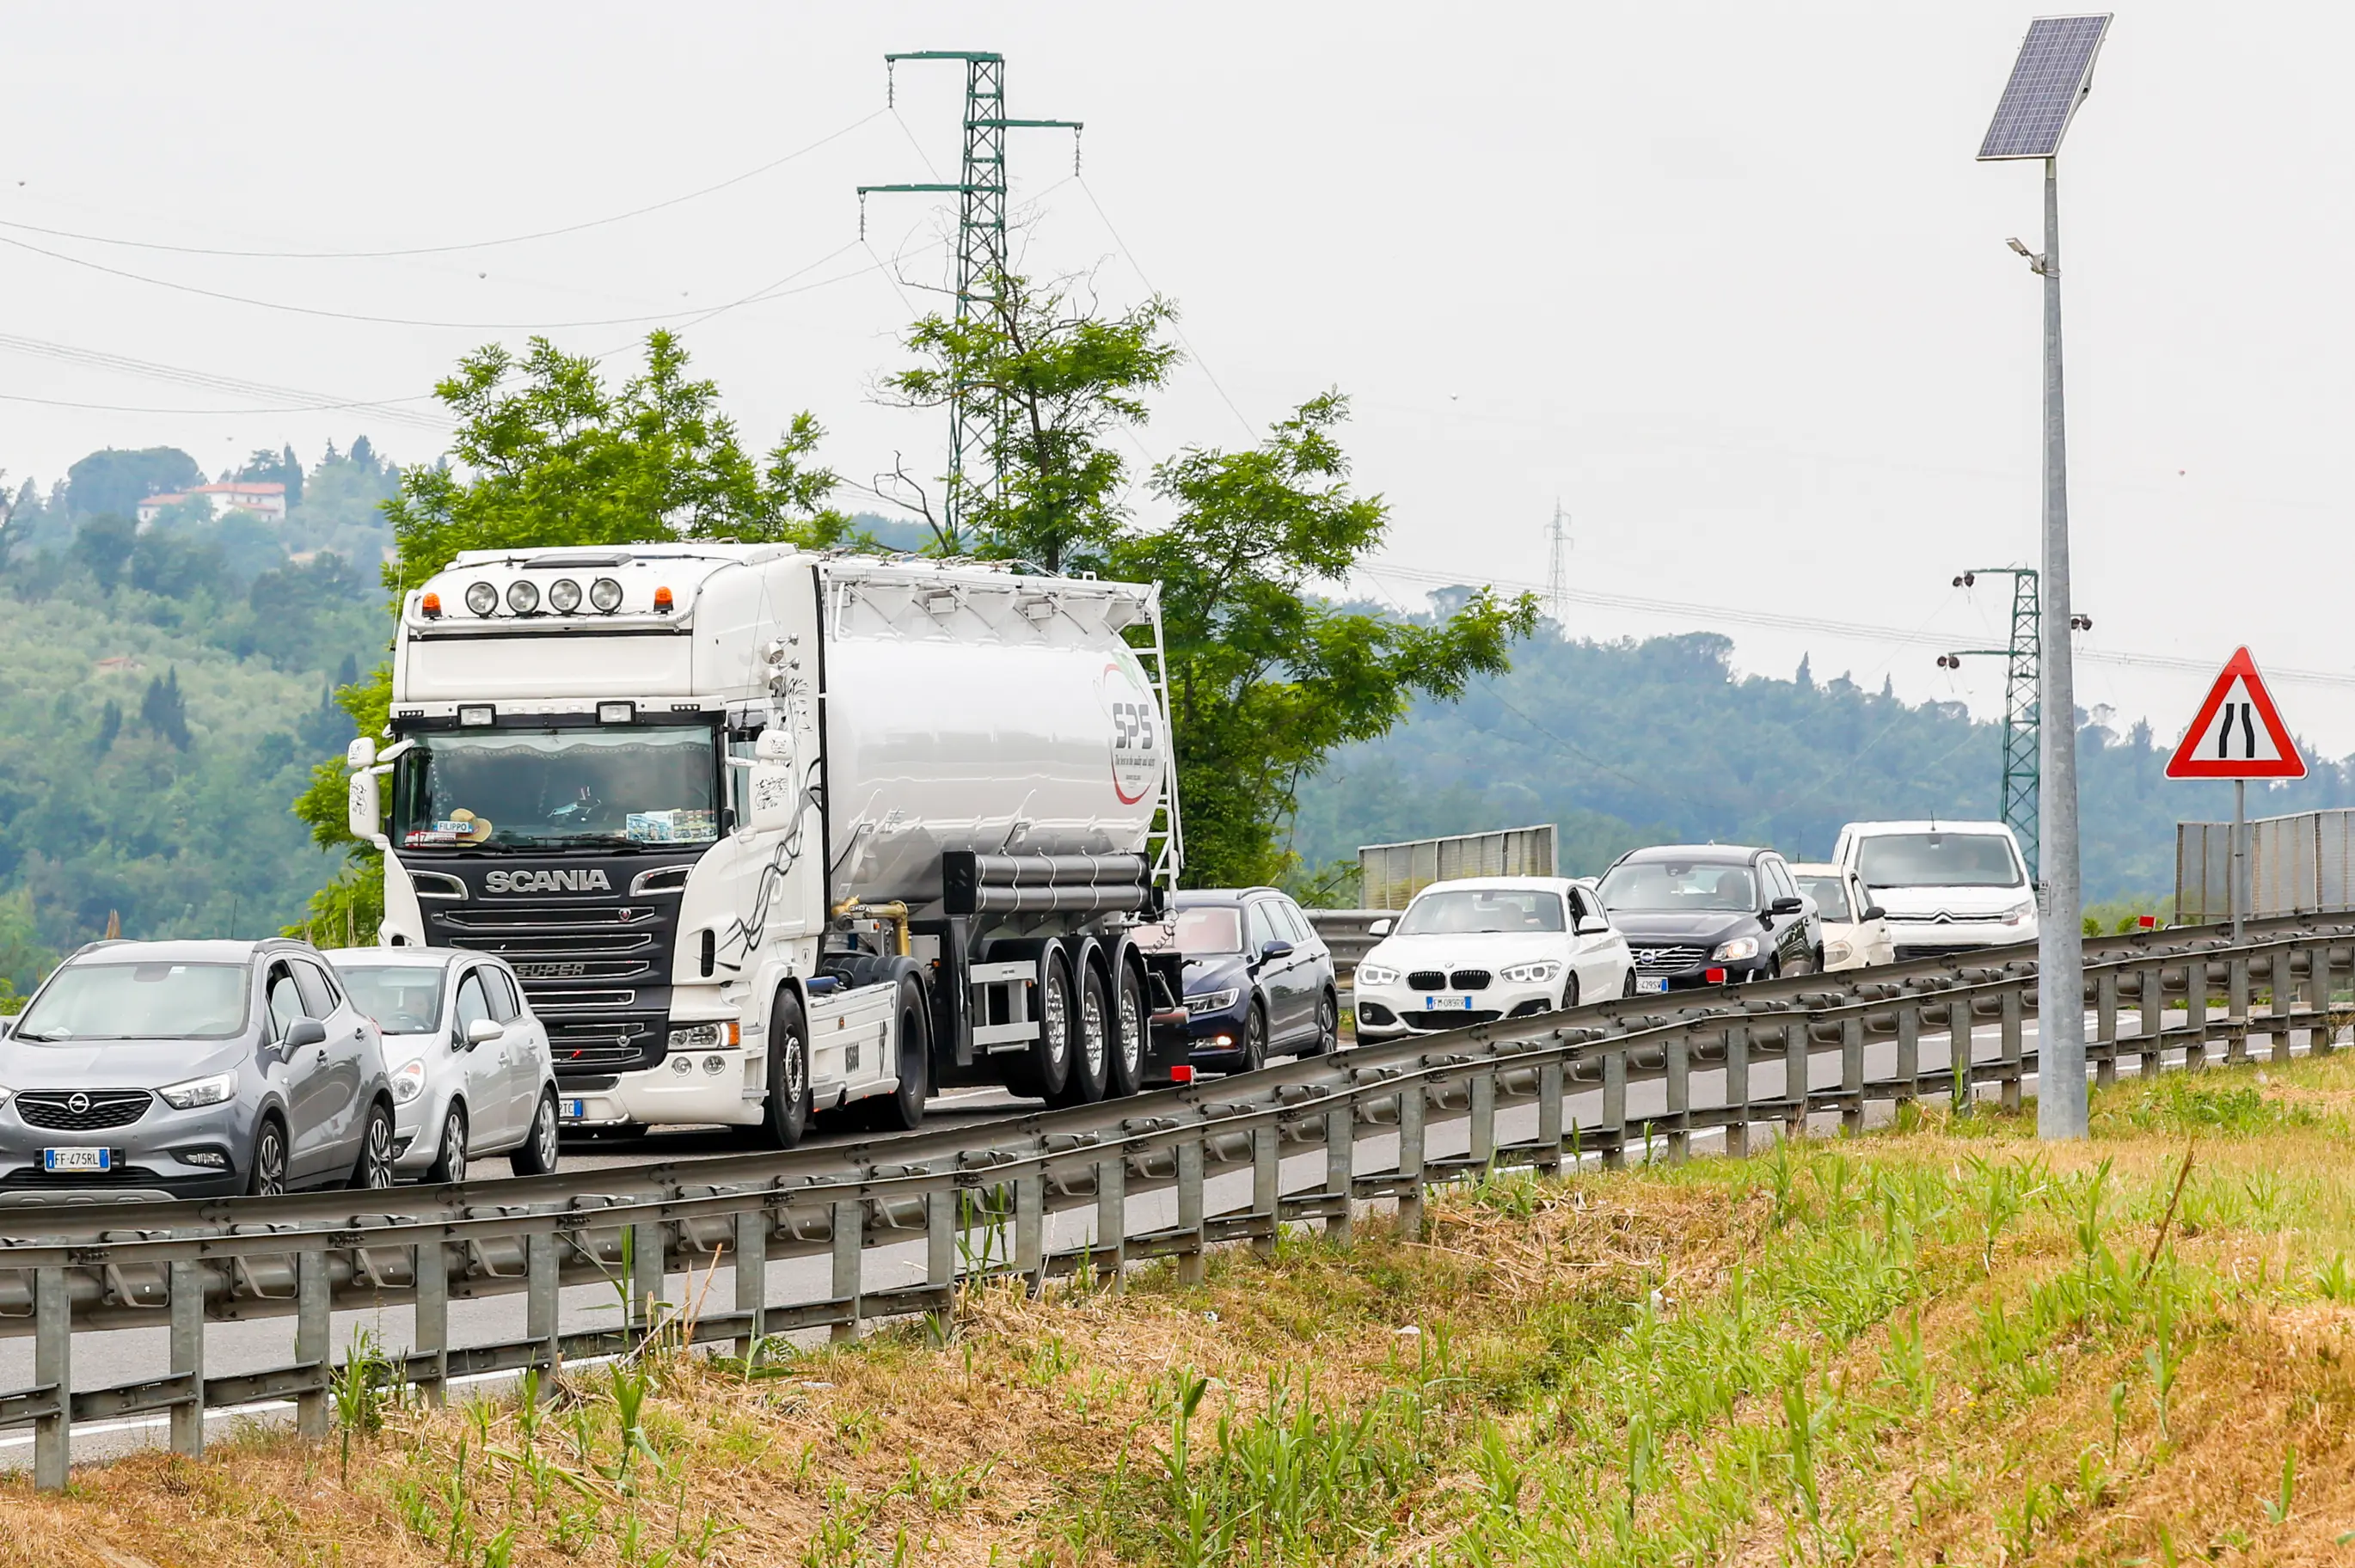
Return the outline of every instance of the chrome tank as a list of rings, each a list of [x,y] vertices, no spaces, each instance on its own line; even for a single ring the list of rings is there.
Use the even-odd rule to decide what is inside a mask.
[[[1141,665],[1120,633],[1154,616],[1150,588],[1083,580],[1032,578],[968,568],[836,560],[822,564],[827,804],[833,897],[932,906],[943,898],[943,853],[1142,854],[1169,773],[1169,730]]]

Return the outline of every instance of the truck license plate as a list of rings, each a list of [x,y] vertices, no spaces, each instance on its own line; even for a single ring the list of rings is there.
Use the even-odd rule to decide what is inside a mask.
[[[1425,996],[1424,1000],[1424,1009],[1428,1011],[1455,1010],[1471,1010],[1473,1004],[1473,997],[1466,996]]]
[[[112,1148],[48,1148],[43,1151],[44,1169],[49,1172],[106,1172],[112,1168]]]
[[[1668,989],[1668,979],[1665,976],[1639,976],[1636,980],[1636,989],[1640,994],[1665,994]]]
[[[585,1101],[581,1099],[566,1099],[561,1104],[563,1119],[570,1121],[579,1121],[585,1118]]]

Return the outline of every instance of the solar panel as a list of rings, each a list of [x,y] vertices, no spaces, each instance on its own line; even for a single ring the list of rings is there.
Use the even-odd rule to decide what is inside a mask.
[[[2112,15],[2101,14],[2033,19],[1977,155],[1979,160],[2051,157],[2055,154],[2073,113],[2089,90],[2092,68]]]

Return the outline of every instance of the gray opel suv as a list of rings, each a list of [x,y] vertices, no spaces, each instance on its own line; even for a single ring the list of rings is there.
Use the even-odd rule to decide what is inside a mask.
[[[272,941],[108,942],[81,948],[50,976],[0,1039],[0,1201],[272,1194],[311,1186],[389,1187],[393,1181],[393,1108],[378,1027],[354,1007],[329,965],[306,943]]]

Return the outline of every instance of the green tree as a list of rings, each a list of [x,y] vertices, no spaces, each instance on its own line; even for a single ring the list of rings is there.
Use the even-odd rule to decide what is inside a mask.
[[[77,528],[73,553],[77,560],[90,571],[102,591],[112,592],[122,576],[137,541],[136,526],[128,516],[107,514],[88,518]]]
[[[131,513],[147,496],[182,492],[206,482],[203,471],[190,455],[176,448],[160,447],[137,450],[107,449],[86,455],[68,470],[65,508],[74,517]]]
[[[1429,625],[1352,611],[1309,592],[1313,582],[1339,580],[1385,536],[1390,514],[1380,498],[1352,494],[1336,429],[1347,416],[1347,400],[1331,391],[1305,402],[1251,452],[1190,449],[1155,469],[1151,488],[1178,509],[1168,527],[1116,539],[1108,562],[1116,577],[1160,581],[1189,882],[1199,886],[1278,882],[1295,867],[1287,832],[1302,783],[1318,772],[1336,747],[1388,734],[1419,699],[1454,700],[1473,677],[1508,668],[1510,644],[1535,629],[1538,606],[1528,595],[1506,603],[1479,592]]]
[[[1001,489],[989,471],[961,475],[954,507],[935,507],[933,495],[902,470],[896,475],[902,500],[922,512],[941,551],[1031,560],[1052,571],[1097,568],[1129,517],[1124,499],[1129,469],[1111,437],[1148,419],[1142,395],[1161,388],[1181,356],[1162,336],[1175,317],[1175,307],[1158,296],[1109,319],[1096,315],[1071,281],[1041,287],[1018,275],[1000,275],[980,293],[967,319],[932,315],[914,324],[904,341],[919,363],[883,379],[882,397],[898,407],[944,408],[958,395],[997,411],[989,458],[1006,478]]]

